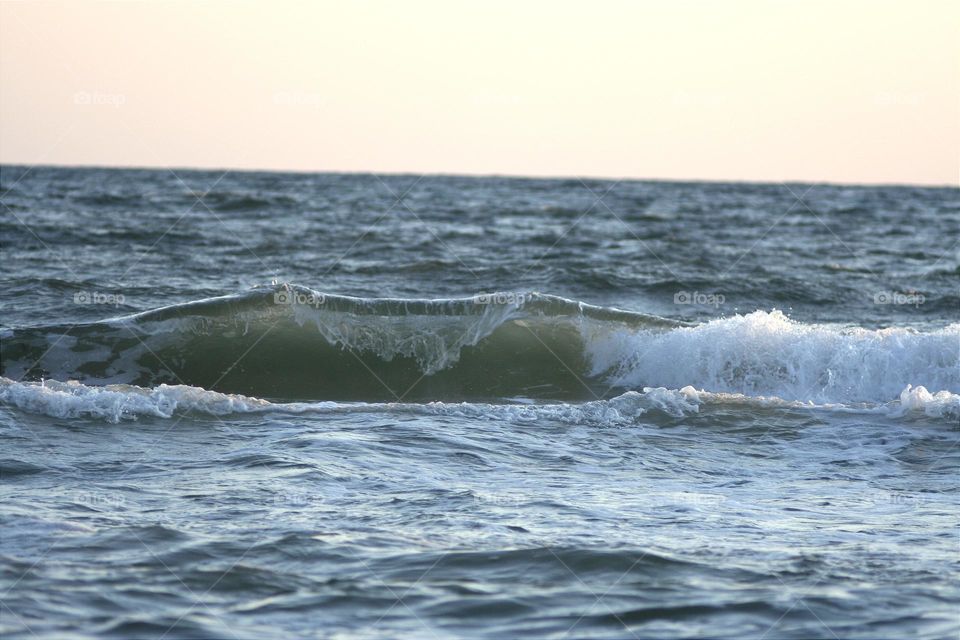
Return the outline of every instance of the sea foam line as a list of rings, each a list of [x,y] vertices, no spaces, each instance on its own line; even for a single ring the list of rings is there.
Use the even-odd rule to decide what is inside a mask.
[[[281,412],[290,413],[399,411],[529,423],[547,418],[573,424],[620,426],[632,424],[641,416],[653,412],[679,418],[700,413],[702,407],[723,407],[753,410],[761,407],[802,410],[818,410],[881,414],[892,417],[960,418],[960,395],[947,391],[929,392],[925,387],[908,385],[895,401],[886,403],[828,404],[786,400],[778,397],[753,397],[740,394],[714,393],[695,389],[691,386],[675,389],[646,387],[641,391],[630,391],[610,399],[573,404],[473,403],[469,402],[395,403],[343,403],[331,401],[290,403],[274,403],[258,398],[222,393],[185,385],[160,385],[152,389],[126,385],[88,386],[76,381],[17,382],[0,376],[0,403],[28,412],[59,418],[92,418],[114,423],[146,416],[169,418],[178,413],[194,412],[216,416],[260,412]]]

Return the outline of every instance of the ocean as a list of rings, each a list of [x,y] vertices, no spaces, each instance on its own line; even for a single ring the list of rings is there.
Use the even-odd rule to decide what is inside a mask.
[[[478,177],[30,167],[6,165],[0,172],[2,255],[0,278],[1,633],[7,638],[956,638],[960,630],[960,193],[957,188]]]

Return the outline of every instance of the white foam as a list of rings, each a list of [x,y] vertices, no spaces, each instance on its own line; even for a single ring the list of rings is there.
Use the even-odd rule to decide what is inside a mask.
[[[925,387],[921,386],[914,388],[909,384],[900,394],[900,405],[892,414],[897,415],[906,415],[912,412],[919,413],[932,417],[960,417],[960,395],[951,393],[947,391],[942,391],[932,394]]]
[[[817,404],[807,401],[786,400],[778,397],[708,392],[688,386],[678,389],[659,387],[627,392],[614,398],[574,404],[504,404],[463,402],[403,403],[342,403],[330,401],[318,402],[278,403],[241,395],[221,393],[184,385],[163,385],[150,389],[129,385],[88,386],[75,381],[16,382],[0,376],[0,403],[28,412],[62,418],[92,418],[114,423],[143,416],[169,418],[178,413],[197,412],[218,416],[240,413],[263,412],[302,413],[404,412],[510,422],[534,422],[550,420],[579,425],[620,426],[635,424],[642,415],[657,414],[679,418],[700,413],[704,407],[728,407],[749,410],[765,407],[881,414],[893,418],[920,416],[954,419],[960,417],[960,395],[945,391],[931,393],[924,388],[907,386],[899,395],[899,400],[883,403]]]
[[[395,407],[418,407],[437,415],[453,415],[477,419],[516,422],[535,422],[546,419],[575,424],[586,424],[608,426],[632,424],[639,417],[652,412],[660,412],[675,417],[699,413],[700,400],[697,393],[691,386],[680,390],[672,390],[663,388],[645,389],[641,392],[631,391],[611,399],[593,401],[577,404],[543,404],[523,405],[476,403],[452,403],[436,402],[425,405],[391,405]]]
[[[52,381],[19,383],[6,378],[0,378],[0,402],[31,412],[62,418],[71,418],[85,416],[103,419],[114,424],[123,419],[135,419],[139,414],[169,418],[177,411],[196,411],[217,415],[258,410],[270,405],[267,401],[238,395],[224,394],[184,385],[161,385],[151,390],[129,385],[88,386],[75,381],[64,382]]]
[[[610,371],[611,383],[630,388],[657,386],[676,389],[689,384],[713,392],[737,393],[749,396],[773,396],[781,399],[822,404],[832,403],[885,402],[895,397],[908,385],[960,393],[960,323],[927,334],[904,328],[873,330],[859,328],[845,329],[824,325],[806,325],[792,321],[779,311],[759,312],[712,321],[701,325],[662,332],[621,330],[602,336],[590,336],[586,345],[595,376]]]
[[[479,403],[346,403],[326,402],[282,404],[245,396],[221,393],[184,385],[163,385],[150,389],[129,385],[88,386],[75,381],[15,382],[7,378],[0,378],[0,402],[30,412],[61,418],[92,417],[115,423],[143,416],[171,417],[176,413],[194,411],[214,415],[268,411],[299,413],[331,411],[345,412],[366,411],[401,411],[520,422],[555,419],[563,422],[612,425],[629,423],[649,411],[658,411],[677,417],[697,412],[699,408],[697,392],[690,388],[680,390],[646,389],[642,392],[628,392],[613,399],[574,404],[523,405]]]

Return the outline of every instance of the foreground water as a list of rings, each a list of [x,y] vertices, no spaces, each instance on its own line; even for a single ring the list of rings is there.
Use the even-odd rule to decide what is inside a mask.
[[[958,291],[960,203],[956,189],[673,183],[59,169],[4,166],[0,178],[4,269],[0,277],[0,424],[3,532],[0,536],[0,626],[5,637],[227,638],[292,637],[822,638],[955,637],[960,632],[957,539],[960,450],[960,295]]]

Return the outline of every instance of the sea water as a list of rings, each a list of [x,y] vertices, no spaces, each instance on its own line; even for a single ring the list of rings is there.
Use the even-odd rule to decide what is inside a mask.
[[[3,270],[0,274],[0,469],[3,489],[0,582],[3,637],[232,638],[292,637],[815,638],[955,638],[958,632],[958,483],[960,467],[960,199],[956,188],[752,184],[56,168],[4,166],[0,178]]]

